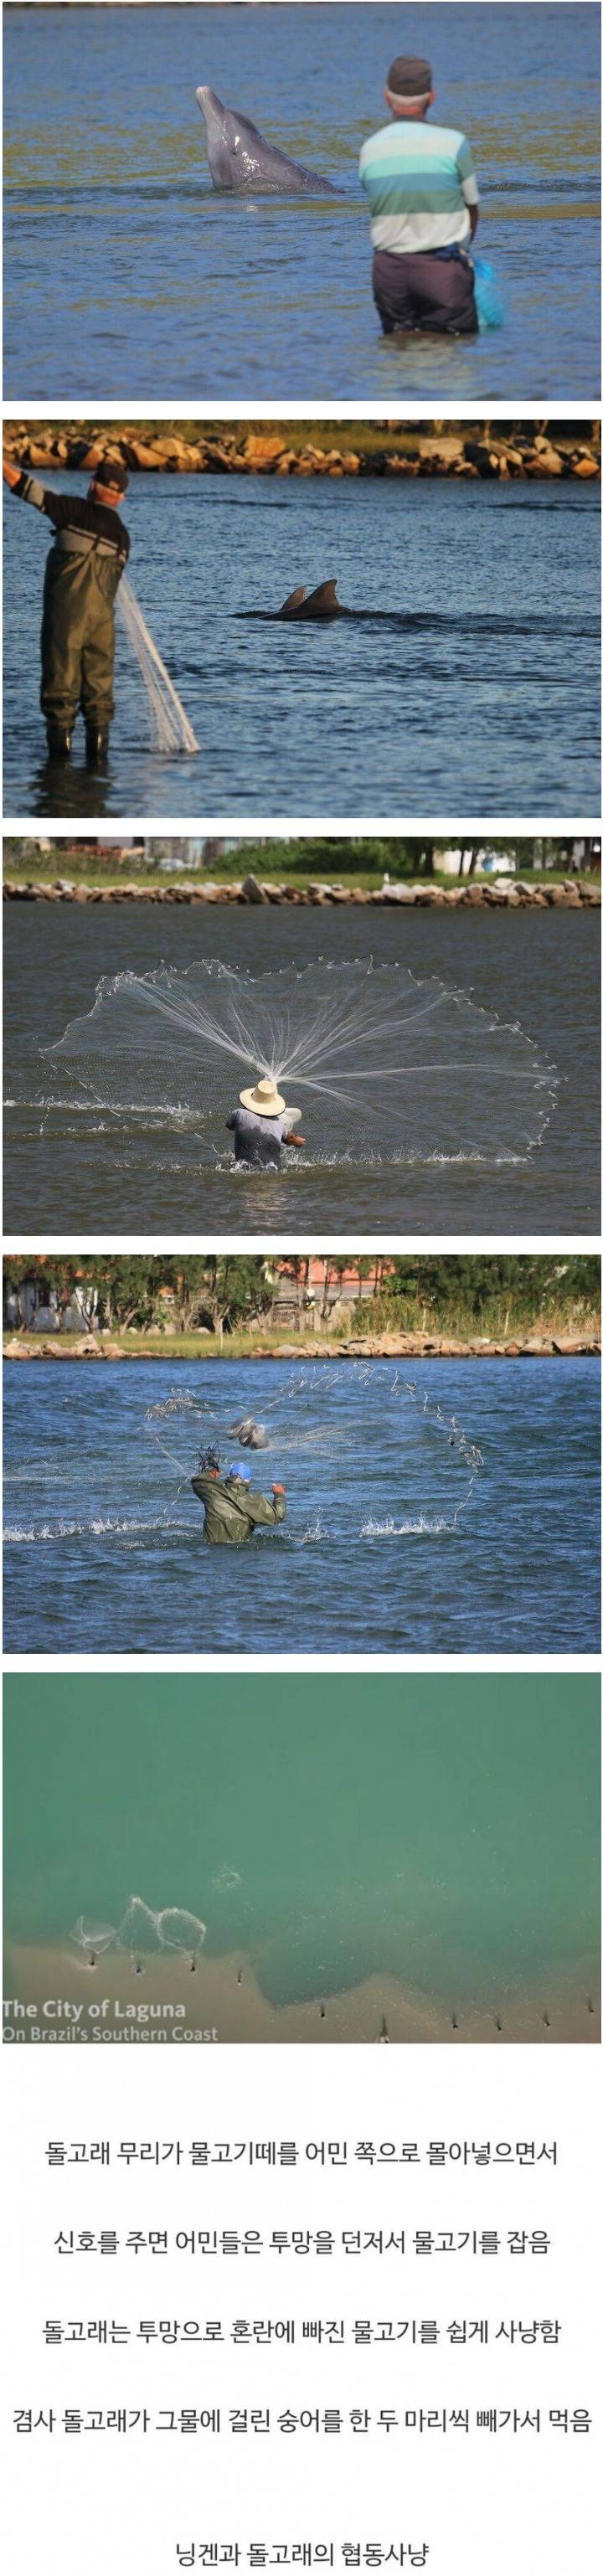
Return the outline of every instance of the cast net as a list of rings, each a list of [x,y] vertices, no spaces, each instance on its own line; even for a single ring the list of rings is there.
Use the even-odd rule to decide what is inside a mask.
[[[150,633],[126,573],[123,573],[117,594],[117,604],[128,642],[137,663],[146,696],[153,740],[164,755],[196,751],[199,747],[177,692]]]
[[[288,1107],[300,1110],[310,1160],[473,1160],[496,1163],[523,1159],[542,1140],[555,1095],[555,1072],[517,1022],[506,1022],[462,991],[448,988],[435,976],[419,981],[406,966],[376,966],[362,961],[333,965],[320,960],[298,973],[290,967],[256,977],[215,963],[197,962],[184,972],[164,963],[145,975],[128,972],[100,981],[92,1010],[71,1022],[50,1054],[80,1095],[115,1113],[154,1112],[168,1125],[187,1114],[198,1126],[200,1153],[212,1157],[225,1151],[224,1126],[242,1088],[252,1086],[259,1075],[272,1075]]]
[[[290,1496],[287,1536],[298,1543],[323,1537],[331,1541],[418,1535],[438,1536],[455,1530],[471,1502],[484,1469],[483,1448],[454,1410],[439,1398],[433,1376],[434,1365],[439,1384],[439,1361],[415,1378],[386,1360],[356,1360],[342,1372],[341,1362],[309,1361],[280,1378],[262,1371],[260,1399],[255,1367],[234,1371],[235,1399],[175,1388],[145,1411],[145,1428],[174,1476],[178,1495],[212,1452],[222,1474],[238,1460],[250,1464],[252,1486],[269,1493],[274,1479],[284,1477]],[[258,1434],[256,1456],[250,1451],[249,1426]]]

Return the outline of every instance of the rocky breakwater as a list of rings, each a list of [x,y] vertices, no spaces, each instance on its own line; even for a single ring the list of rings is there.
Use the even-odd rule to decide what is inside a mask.
[[[391,882],[369,890],[318,880],[300,888],[295,882],[263,880],[251,875],[244,879],[220,883],[200,877],[164,885],[136,882],[112,883],[106,887],[60,878],[53,881],[5,878],[3,889],[4,901],[100,904],[143,902],[158,904],[232,904],[399,907],[409,905],[472,908],[601,908],[601,882],[570,877],[551,883],[539,875],[532,880],[467,879],[445,887],[436,883]]]
[[[600,442],[597,426],[576,424],[575,433],[562,432],[555,423],[506,431],[503,424],[475,424],[473,434],[466,424],[444,424],[438,432],[400,430],[387,424],[375,424],[374,436],[357,448],[345,442],[327,447],[309,436],[298,446],[287,440],[287,424],[255,428],[243,423],[213,425],[188,437],[156,424],[135,424],[87,433],[78,425],[9,421],[4,424],[4,450],[12,461],[40,473],[65,469],[92,473],[101,461],[119,461],[132,472],[186,474],[255,474],[298,477],[453,477],[481,479],[596,479],[600,473]]]
[[[498,1340],[478,1335],[467,1338],[416,1331],[394,1331],[312,1339],[311,1356],[314,1360],[389,1358],[420,1359],[457,1358],[593,1357],[600,1354],[601,1342],[594,1332],[545,1332]],[[21,1330],[4,1341],[3,1355],[6,1361],[111,1362],[140,1358],[176,1361],[181,1357],[177,1338],[162,1335],[162,1347],[141,1351],[140,1336],[135,1334],[129,1347],[127,1337],[121,1342],[106,1334],[60,1335],[33,1335]],[[307,1339],[267,1341],[254,1334],[244,1355],[251,1360],[297,1361],[308,1352]],[[203,1357],[228,1356],[216,1341],[213,1352],[210,1344],[204,1345]],[[237,1364],[243,1355],[238,1347],[236,1355]]]
[[[121,1343],[105,1335],[84,1334],[68,1336],[35,1334],[13,1333],[4,1343],[3,1355],[6,1360],[15,1361],[44,1360],[63,1361],[72,1359],[85,1361],[122,1360],[125,1354]]]

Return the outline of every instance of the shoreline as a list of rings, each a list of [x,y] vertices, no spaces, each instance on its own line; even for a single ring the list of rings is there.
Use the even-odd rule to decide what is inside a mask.
[[[459,1337],[398,1331],[361,1336],[321,1337],[305,1333],[293,1341],[290,1334],[270,1343],[257,1336],[237,1337],[237,1347],[229,1352],[215,1335],[134,1336],[120,1340],[109,1332],[74,1336],[15,1333],[3,1339],[3,1359],[8,1362],[48,1361],[92,1361],[109,1363],[128,1360],[179,1361],[211,1360],[233,1366],[249,1359],[282,1361],[389,1358],[421,1359],[520,1358],[589,1358],[601,1356],[601,1338],[593,1333],[543,1333],[498,1340],[482,1336]],[[182,1349],[182,1339],[198,1347]]]
[[[600,437],[597,425],[576,422],[573,431],[560,432],[554,419],[530,432],[523,417],[518,424],[442,421],[435,429],[422,423],[369,423],[360,417],[350,421],[288,420],[286,413],[281,420],[195,420],[195,435],[187,437],[173,424],[151,420],[108,424],[4,422],[4,450],[13,462],[34,472],[58,470],[92,472],[105,458],[125,464],[130,474],[255,475],[308,479],[315,477],[492,479],[497,480],[600,479]]]
[[[13,1944],[6,1942],[6,1968],[11,1978],[10,2001],[36,2008],[28,2017],[5,2015],[12,2037],[5,2044],[63,2045],[242,2044],[371,2044],[383,2039],[399,2044],[480,2044],[597,2043],[600,2031],[597,1972],[593,1959],[577,1960],[572,1970],[555,1964],[523,1985],[507,1985],[502,1975],[489,2003],[459,2002],[457,2011],[440,1997],[418,1993],[389,1972],[371,1974],[349,1989],[276,2005],[265,1996],[254,1967],[245,1951],[198,1957],[195,1970],[163,1955],[158,1968],[148,1962],[141,1977],[124,1954],[104,1954],[93,1969],[66,1944]],[[57,2003],[80,2006],[80,2019],[53,2011]]]
[[[115,903],[194,904],[364,905],[394,908],[407,905],[473,909],[485,906],[496,908],[601,908],[601,884],[574,878],[548,884],[540,878],[533,884],[514,879],[502,886],[499,880],[453,882],[449,887],[399,882],[369,890],[328,881],[311,881],[303,887],[251,875],[242,880],[186,881],[158,886],[130,880],[104,885],[60,878],[53,880],[4,878],[2,899],[7,902]]]

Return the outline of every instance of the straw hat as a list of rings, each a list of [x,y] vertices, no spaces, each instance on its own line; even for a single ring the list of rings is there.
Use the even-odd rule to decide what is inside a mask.
[[[263,1077],[258,1079],[255,1087],[241,1091],[239,1098],[241,1105],[258,1116],[268,1118],[278,1117],[286,1111],[287,1104],[276,1088],[274,1081],[271,1077]]]

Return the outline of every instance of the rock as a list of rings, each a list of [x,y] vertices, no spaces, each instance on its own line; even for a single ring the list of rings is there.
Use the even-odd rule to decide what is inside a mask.
[[[243,882],[242,893],[246,902],[255,903],[267,903],[269,899],[263,887],[253,874],[249,874]]]
[[[129,441],[123,441],[124,458],[130,470],[151,471],[163,470],[166,462],[162,448],[157,443],[145,442],[137,438]]]
[[[572,467],[572,475],[581,479],[599,479],[600,468],[595,458],[591,456],[582,456]]]
[[[561,477],[564,471],[562,458],[558,451],[549,444],[539,448],[539,471],[546,478]]]
[[[251,431],[245,441],[242,453],[246,463],[253,471],[265,471],[273,469],[284,451],[285,441],[277,432],[257,434]]]
[[[465,461],[475,466],[478,474],[486,478],[498,475],[498,457],[490,448],[486,442],[469,438],[464,441],[463,453]]]

